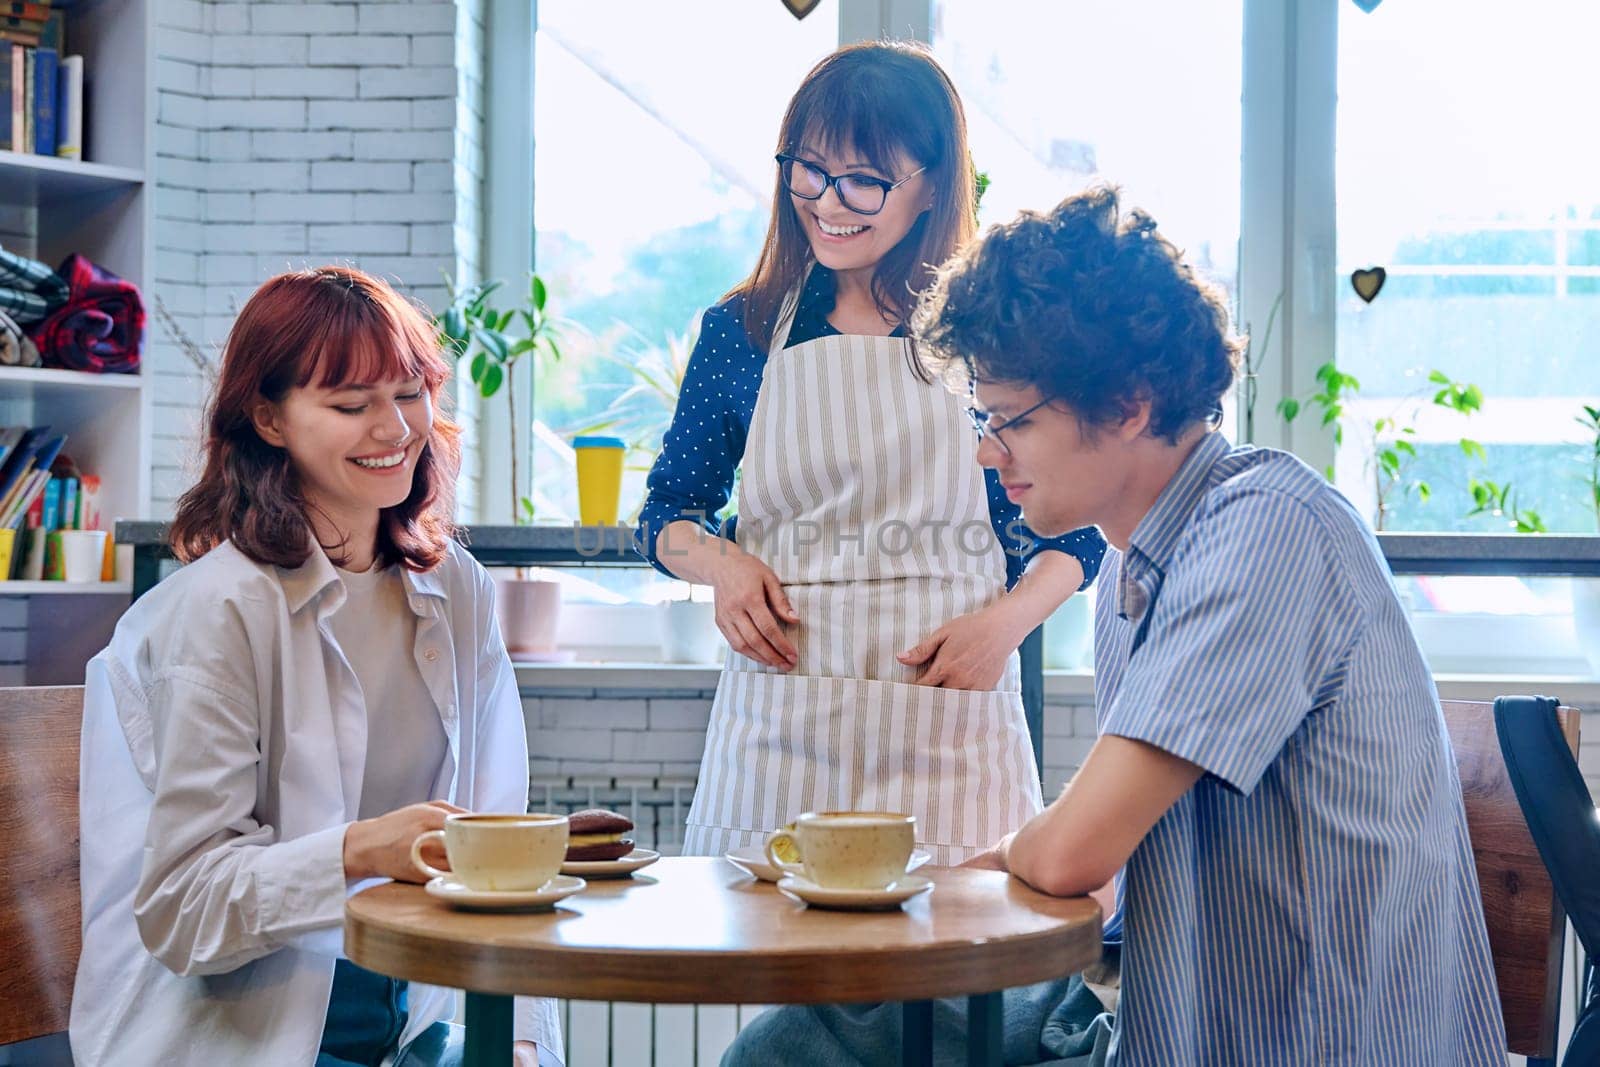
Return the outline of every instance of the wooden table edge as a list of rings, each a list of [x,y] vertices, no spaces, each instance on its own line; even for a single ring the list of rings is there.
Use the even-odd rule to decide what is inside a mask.
[[[355,913],[346,902],[345,953],[359,966],[394,977],[483,993],[645,1003],[768,1004],[844,1003],[934,999],[992,992],[1067,976],[1101,959],[1101,916],[1091,923],[985,941],[982,975],[974,977],[970,941],[917,949],[913,959],[843,946],[742,957],[736,978],[730,981],[730,962],[737,954],[715,951],[661,950],[662,966],[651,968],[640,961],[651,953],[609,948],[480,944],[445,938],[418,946],[416,929]],[[505,981],[505,971],[516,969],[516,981]],[[887,980],[880,980],[885,971],[899,971]]]

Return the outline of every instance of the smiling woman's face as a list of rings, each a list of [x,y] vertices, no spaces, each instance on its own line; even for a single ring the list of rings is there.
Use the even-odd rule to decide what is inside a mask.
[[[331,516],[346,534],[373,521],[381,510],[402,504],[411,493],[418,458],[431,433],[434,409],[422,378],[326,388],[312,385],[293,387],[278,404],[263,403],[256,413],[256,429],[263,439],[287,451],[307,503]]]
[[[799,218],[817,262],[837,272],[859,271],[874,268],[909,232],[920,215],[931,207],[932,184],[923,172],[888,193],[882,211],[871,215],[857,213],[840,201],[836,187],[830,185],[818,200],[809,200],[790,194],[791,203]],[[894,169],[889,173],[872,166],[856,149],[841,145],[830,155],[813,142],[807,141],[792,153],[832,175],[860,174],[895,183],[917,169],[918,164],[899,151],[888,163]]]

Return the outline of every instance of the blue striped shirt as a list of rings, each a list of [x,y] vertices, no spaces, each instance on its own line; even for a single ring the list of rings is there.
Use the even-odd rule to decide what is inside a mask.
[[[1126,866],[1122,883],[1122,995],[1110,1057],[1117,1067],[1187,1064],[1505,1065],[1503,1024],[1457,776],[1436,692],[1373,534],[1347,501],[1299,459],[1280,451],[1231,446],[1215,433],[1202,440],[1134,532],[1126,553],[1107,552],[1096,626],[1096,696],[1101,732],[1141,740],[1201,766],[1206,773],[1141,842]],[[1135,641],[1146,612],[1151,614],[1143,642]]]

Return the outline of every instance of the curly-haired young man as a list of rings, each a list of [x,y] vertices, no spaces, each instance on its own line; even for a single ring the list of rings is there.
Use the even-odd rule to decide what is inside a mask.
[[[1215,431],[1239,356],[1223,302],[1141,212],[1122,210],[1116,191],[1099,187],[995,229],[946,267],[915,319],[930,366],[971,391],[984,436],[978,452],[1040,535],[1096,524],[1108,540],[1096,621],[1096,699],[1100,738],[1057,801],[981,859],[1052,895],[1086,894],[1120,873],[1118,904],[1107,934],[1123,938],[1121,998],[1109,1061],[1119,1064],[1504,1064],[1504,1035],[1461,797],[1436,692],[1375,539],[1360,514],[1316,472],[1285,451],[1231,446]]]

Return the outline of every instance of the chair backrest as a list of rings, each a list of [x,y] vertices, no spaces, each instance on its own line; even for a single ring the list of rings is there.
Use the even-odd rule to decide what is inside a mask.
[[[1445,720],[1456,759],[1507,1036],[1508,1051],[1528,1057],[1551,1058],[1555,1055],[1560,1002],[1561,960],[1566,917],[1510,782],[1497,735],[1493,705],[1489,703],[1443,701]],[[1579,711],[1563,707],[1555,712],[1570,748],[1577,752]]]
[[[6,855],[0,865],[0,943],[8,957],[0,971],[0,1045],[66,1030],[80,943],[78,779],[83,688],[76,687],[0,688],[0,838]]]

